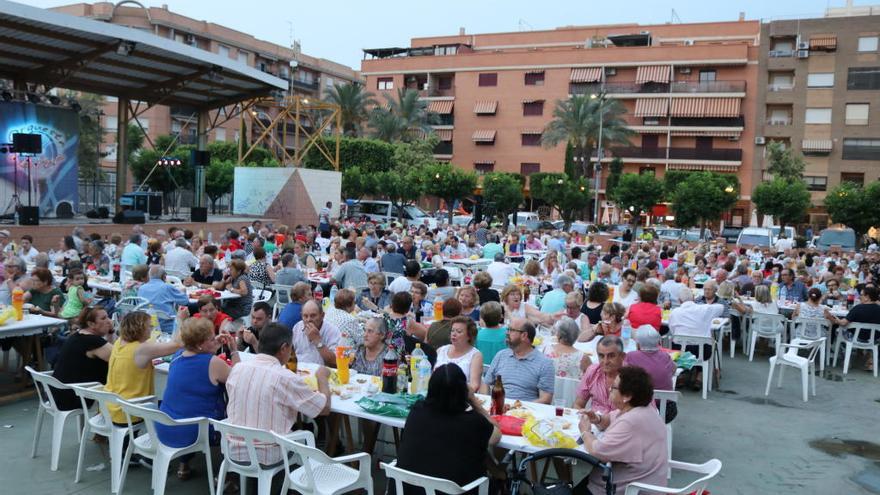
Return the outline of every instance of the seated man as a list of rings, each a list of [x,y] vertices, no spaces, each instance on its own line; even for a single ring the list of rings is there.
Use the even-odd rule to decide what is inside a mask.
[[[174,305],[187,305],[189,301],[188,296],[183,292],[172,285],[165,282],[165,268],[160,265],[151,265],[148,273],[149,281],[141,286],[138,290],[137,296],[148,300],[152,306],[154,308],[165,313],[167,317],[159,318],[160,327],[163,332],[170,333],[173,331],[173,327],[175,311]]]
[[[499,286],[503,286],[507,284],[510,278],[516,274],[514,267],[505,261],[505,257],[504,253],[495,253],[494,261],[487,266],[486,271],[491,277],[493,282]]]
[[[243,351],[246,350],[253,353],[259,353],[259,340],[262,330],[269,324],[272,313],[272,307],[266,302],[261,301],[254,304],[251,313],[251,324],[248,328],[239,330],[238,341],[238,348]]]
[[[292,331],[294,348],[299,362],[320,364],[335,367],[336,362],[335,355],[335,350],[340,338],[340,331],[326,320],[322,307],[315,300],[309,300],[302,305],[302,320],[294,326]]]
[[[311,298],[311,287],[309,283],[303,282],[296,282],[290,292],[291,301],[285,305],[278,316],[278,322],[291,330],[295,325],[301,321],[302,305]]]
[[[859,304],[852,307],[844,318],[837,318],[831,314],[828,308],[825,309],[825,316],[831,322],[840,326],[845,326],[851,323],[857,323],[880,324],[880,291],[876,286],[870,285],[866,285],[861,291]],[[868,360],[865,366],[865,371],[872,371],[878,364],[873,362],[872,354],[868,354]],[[867,341],[870,335],[869,330],[861,330],[860,334],[857,338],[862,341]],[[849,339],[853,338],[854,330],[848,329],[845,336]]]
[[[318,388],[317,392],[311,390],[300,375],[290,372],[285,366],[293,350],[290,330],[276,323],[270,323],[261,331],[259,353],[255,358],[235,364],[225,384],[229,399],[226,410],[228,415],[227,421],[233,424],[283,434],[290,433],[299,413],[309,417],[325,416],[330,413],[331,393],[328,382],[329,370],[323,366],[318,368],[315,373]],[[280,448],[276,443],[257,444],[257,456],[261,464],[269,465],[282,461]],[[230,439],[232,460],[247,461],[248,455],[245,445]]]
[[[678,308],[672,310],[669,317],[668,326],[673,337],[677,335],[712,338],[712,320],[721,316],[725,310],[725,306],[721,304],[694,304],[692,291],[688,287],[684,287],[680,290],[679,297],[681,304]],[[688,345],[684,348],[699,359],[700,355],[699,345]],[[703,344],[703,359],[708,360],[712,354],[712,346],[708,344]],[[696,386],[702,372],[700,370],[697,375],[693,377]],[[677,349],[681,347],[673,343],[672,347]]]
[[[560,275],[557,279],[556,283],[557,287],[545,294],[541,302],[540,310],[544,313],[555,313],[564,310],[565,306],[565,295],[574,290],[574,281],[569,275]]]
[[[583,409],[591,399],[591,409],[605,415],[615,408],[610,397],[612,384],[617,377],[626,356],[623,343],[619,336],[603,336],[597,345],[597,352],[599,361],[590,365],[581,379],[574,404],[576,409]]]
[[[532,342],[536,335],[536,327],[525,319],[514,318],[509,325],[507,333],[507,348],[498,352],[483,377],[480,393],[489,394],[497,376],[501,375],[506,399],[529,401],[547,404],[552,402],[555,383],[555,371],[553,361],[532,346]]]
[[[199,266],[193,271],[191,276],[183,280],[185,286],[195,286],[204,289],[208,289],[213,288],[214,284],[223,280],[223,274],[221,270],[215,266],[214,258],[211,255],[205,254],[199,258]]]

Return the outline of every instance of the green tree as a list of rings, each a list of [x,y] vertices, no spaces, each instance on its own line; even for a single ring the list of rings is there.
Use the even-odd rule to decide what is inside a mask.
[[[621,175],[610,197],[622,210],[628,211],[632,214],[633,233],[642,213],[651,211],[651,208],[662,200],[664,195],[663,183],[652,175],[644,174],[627,173]]]
[[[434,134],[429,134],[426,138],[412,141],[395,143],[392,159],[393,169],[403,172],[423,167],[434,164],[433,151],[440,139]]]
[[[564,224],[564,229],[568,229],[578,212],[583,210],[590,202],[590,194],[589,181],[583,177],[573,179],[562,173],[538,173],[530,175],[530,193],[533,198],[540,200],[557,209]]]
[[[573,147],[573,159],[582,166],[574,168],[576,173],[571,177],[592,176],[592,168],[588,157],[590,150],[594,149],[599,139],[600,119],[602,124],[602,140],[603,150],[613,143],[629,144],[629,137],[636,134],[628,128],[622,116],[627,111],[619,101],[607,99],[603,97],[593,98],[589,95],[574,95],[566,100],[557,100],[553,113],[553,120],[545,127],[542,137],[543,147],[551,148],[565,142]]]
[[[235,161],[231,160],[216,160],[212,157],[211,164],[205,169],[205,192],[211,201],[212,213],[217,213],[217,201],[223,196],[231,191],[234,180]]]
[[[738,184],[735,188],[727,177],[709,172],[694,172],[687,175],[677,186],[672,196],[673,208],[676,218],[676,223],[679,227],[686,228],[700,225],[701,233],[705,229],[706,223],[718,219],[724,211],[728,210],[736,203],[738,196]]]
[[[371,111],[369,119],[370,131],[370,137],[390,143],[401,141],[406,133],[407,129],[406,122],[400,117],[388,109],[377,107]]]
[[[374,173],[366,172],[356,165],[352,165],[342,170],[342,193],[344,198],[349,198],[357,200],[366,195],[374,194],[377,188]]]
[[[103,129],[101,125],[99,112],[103,105],[104,98],[101,96],[83,92],[78,99],[82,108],[81,113],[79,143],[77,152],[78,168],[78,178],[93,181],[97,181],[103,179],[103,173],[100,168],[100,160],[106,155],[98,149],[103,140]]]
[[[797,223],[802,220],[811,204],[811,196],[804,181],[795,179],[789,179],[778,177],[769,182],[763,182],[756,187],[751,198],[760,213],[772,215],[779,223],[783,229],[788,224]]]
[[[377,102],[374,98],[374,94],[365,90],[361,84],[353,83],[348,83],[343,85],[337,84],[327,93],[326,100],[337,105],[340,111],[342,128],[345,136],[356,137],[360,135],[362,124],[368,120],[369,116],[367,108],[376,106]]]
[[[623,167],[623,162],[619,157],[615,157],[610,163],[609,171],[609,175],[606,180],[606,196],[613,199],[614,191],[621,178]]]
[[[428,102],[420,99],[419,92],[413,89],[399,88],[396,93],[396,98],[385,95],[387,102],[387,107],[375,106],[370,114],[369,120],[372,131],[372,137],[389,142],[403,141],[407,142],[417,140],[422,136],[432,133],[430,124],[435,121],[436,115],[428,111]]]
[[[824,202],[829,215],[834,223],[842,223],[856,231],[857,242],[861,243],[861,238],[871,227],[880,226],[880,211],[877,207],[880,202],[880,182],[875,181],[863,188],[850,182],[843,182],[827,193]]]
[[[342,137],[340,141],[340,169],[344,171],[349,167],[356,166],[366,173],[378,172],[387,170],[393,166],[393,160],[395,145],[376,139]],[[317,146],[312,146],[303,159],[304,168],[323,169],[332,169],[332,165],[323,154],[319,151]],[[328,138],[321,138],[326,149],[335,150],[335,140]]]
[[[423,180],[420,169],[412,169],[405,172],[401,172],[392,170],[373,174],[373,179],[375,182],[375,193],[386,198],[392,203],[395,211],[397,211],[403,206],[413,202],[423,195],[424,187]]]
[[[786,148],[781,142],[772,142],[766,146],[768,168],[766,169],[775,178],[779,178],[795,180],[802,180],[805,168],[805,163],[802,156],[795,155],[791,148]]]
[[[518,209],[523,200],[523,195],[522,191],[523,185],[519,175],[515,174],[500,172],[493,172],[486,174],[483,178],[483,195],[486,201],[494,204],[494,211],[502,216],[505,227],[509,224],[508,214],[512,213]]]
[[[471,171],[466,171],[447,163],[437,163],[423,167],[423,181],[425,185],[425,193],[442,199],[446,204],[450,225],[454,214],[453,207],[456,200],[460,200],[472,194],[477,185],[477,175]]]

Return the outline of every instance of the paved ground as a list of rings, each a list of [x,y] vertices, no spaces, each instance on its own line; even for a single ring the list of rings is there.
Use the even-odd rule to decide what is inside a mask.
[[[877,420],[880,416],[880,381],[868,373],[856,370],[843,379],[838,368],[817,379],[817,397],[802,403],[799,377],[789,369],[781,389],[773,388],[768,399],[763,394],[768,368],[766,356],[757,356],[752,364],[739,354],[733,361],[725,357],[721,389],[712,392],[704,402],[697,392],[685,391],[675,424],[673,459],[700,463],[717,456],[724,464],[721,474],[710,486],[712,494],[880,494],[880,437],[877,433]],[[44,426],[36,460],[29,457],[33,428],[34,400],[24,400],[0,407],[0,493],[53,494],[105,494],[109,492],[109,475],[106,469],[85,472],[82,483],[73,484],[77,443],[72,425],[65,433],[59,471],[48,471],[51,423]],[[202,475],[182,484],[172,474],[169,478],[167,493],[184,494],[207,493],[207,484]],[[130,471],[125,494],[149,494],[149,470],[137,468]],[[105,451],[90,443],[86,455],[86,466],[109,465]],[[377,479],[377,493],[381,493],[383,482]],[[204,473],[201,461],[194,465]],[[675,475],[672,485],[683,480]]]

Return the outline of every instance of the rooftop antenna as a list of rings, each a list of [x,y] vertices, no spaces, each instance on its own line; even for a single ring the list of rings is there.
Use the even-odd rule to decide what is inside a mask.
[[[518,25],[519,31],[526,31],[528,26],[528,30],[534,30],[533,26],[523,19],[519,19],[518,21]]]
[[[671,10],[671,14],[670,23],[682,23],[682,22],[679,16],[674,8],[672,9]]]
[[[292,49],[293,48],[295,40],[294,35],[294,24],[292,20],[288,20],[287,22],[289,26],[289,45]]]

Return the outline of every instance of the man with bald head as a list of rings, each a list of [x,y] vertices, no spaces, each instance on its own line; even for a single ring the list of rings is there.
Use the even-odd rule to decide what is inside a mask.
[[[311,363],[328,366],[332,368],[336,368],[335,349],[340,338],[340,331],[326,320],[320,304],[310,299],[302,305],[302,320],[295,325],[292,331],[294,348],[299,362]]]

